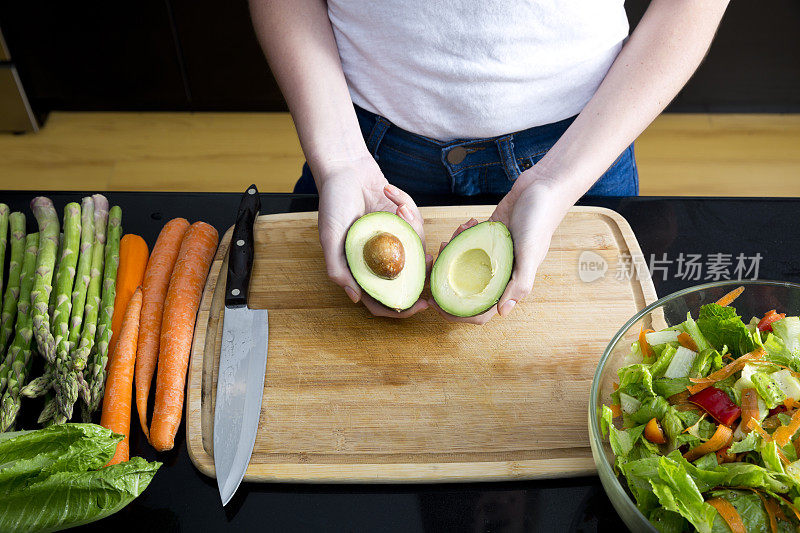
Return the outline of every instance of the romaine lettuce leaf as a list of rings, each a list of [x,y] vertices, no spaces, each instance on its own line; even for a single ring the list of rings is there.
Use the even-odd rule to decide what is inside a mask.
[[[769,519],[760,497],[756,494],[750,491],[746,491],[725,489],[711,492],[711,497],[716,497],[724,499],[731,503],[740,516],[745,527],[745,531],[770,531]],[[726,524],[716,511],[717,515],[714,522],[714,531],[730,531]]]
[[[687,378],[667,378],[662,377],[653,379],[653,390],[660,396],[668,397],[686,391],[688,386],[692,385],[692,382]]]
[[[687,524],[685,519],[680,514],[667,510],[662,507],[659,507],[651,512],[648,518],[651,523],[659,533],[680,533],[686,529]]]
[[[728,346],[736,358],[755,349],[755,343],[752,336],[740,316],[736,314],[735,309],[729,306],[725,307],[713,303],[702,306],[696,323],[701,332],[712,346],[718,350],[722,350],[723,346]]]
[[[760,436],[754,431],[749,432],[751,433],[746,434],[745,438],[739,441],[735,441],[730,448],[730,453],[740,453],[757,450],[760,445]]]
[[[130,461],[87,472],[61,471],[50,474],[44,474],[32,479],[22,488],[0,495],[0,531],[29,532],[53,531],[85,524],[113,514],[124,507],[144,491],[161,465],[157,462],[150,463],[139,457],[134,457]]]
[[[658,500],[653,492],[649,480],[658,477],[658,457],[651,457],[628,462],[620,466],[620,470],[627,480],[628,486],[636,502],[638,509],[645,515],[659,505]]]
[[[775,473],[755,464],[742,462],[720,464],[719,468],[727,472],[724,481],[719,485],[735,487],[746,487],[772,491],[778,493],[782,493],[789,490],[788,477],[784,475]]]
[[[655,378],[662,377],[669,366],[677,350],[674,346],[668,345],[667,346],[664,351],[650,367],[651,377]]]
[[[764,466],[769,470],[776,473],[785,474],[785,471],[779,455],[777,443],[773,440],[762,441],[759,450]]]
[[[27,479],[40,474],[64,471],[83,471],[101,468],[110,460],[114,453],[118,442],[124,437],[101,426],[93,424],[59,424],[40,430],[19,432],[15,437],[0,441],[0,495],[10,492]]]
[[[701,351],[695,359],[689,374],[689,377],[695,378],[700,377],[706,377],[711,372],[714,367],[720,368],[724,366],[721,355],[716,349],[707,349]]]
[[[645,424],[653,418],[662,419],[670,408],[669,402],[664,397],[659,396],[645,400],[640,403],[638,410],[631,414],[630,419],[637,424]]]
[[[621,430],[616,428],[613,423],[613,414],[608,406],[603,405],[601,419],[601,430],[604,436],[607,434],[609,438],[609,442],[619,464],[626,461],[636,442],[641,436],[645,426],[643,425]]]
[[[796,354],[800,353],[800,317],[794,316],[789,316],[776,321],[771,324],[773,332],[784,344],[786,350],[792,354]]]
[[[654,493],[663,507],[667,510],[679,513],[685,518],[701,533],[710,533],[714,519],[717,513],[715,509],[705,502],[703,497],[697,486],[682,464],[667,457],[660,457],[658,467],[658,477],[649,480]]]
[[[769,409],[773,409],[779,405],[781,405],[786,398],[786,396],[775,381],[768,374],[761,372],[753,373],[750,378],[757,393],[764,401]]]
[[[687,313],[687,319],[682,325],[685,332],[691,336],[700,352],[713,347],[711,345],[700,330],[696,322],[692,319],[691,313]]]
[[[636,364],[618,369],[619,385],[618,389],[611,394],[613,400],[619,401],[619,395],[623,393],[642,401],[656,396],[652,384],[652,377],[648,365],[642,364]]]

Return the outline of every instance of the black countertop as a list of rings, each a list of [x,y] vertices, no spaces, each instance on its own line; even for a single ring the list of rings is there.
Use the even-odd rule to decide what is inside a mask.
[[[156,454],[134,426],[131,438],[131,454],[165,463],[145,493],[121,512],[82,529],[86,531],[192,531],[434,531],[625,531],[625,527],[614,511],[597,477],[527,482],[406,485],[308,485],[243,483],[227,508],[221,507],[215,480],[203,476],[193,465],[186,451],[184,424],[176,437],[176,448],[167,454]],[[707,275],[736,278],[739,254],[750,271],[743,277],[792,281],[800,280],[800,233],[793,231],[795,217],[800,211],[800,199],[719,199],[638,197],[585,199],[580,203],[608,207],[620,212],[630,223],[640,243],[646,261],[656,260],[655,286],[659,296],[706,281]],[[110,203],[122,205],[124,231],[142,235],[151,247],[165,221],[180,215],[192,221],[201,219],[215,226],[221,233],[233,223],[240,195],[225,193],[107,193]],[[316,197],[266,193],[262,197],[262,214],[316,209]],[[35,194],[26,192],[3,192],[0,199],[14,210],[24,209],[28,215],[30,231],[35,224],[27,204]],[[499,200],[495,197],[460,199],[433,197],[416,199],[420,205],[444,205],[458,203],[492,204]],[[60,213],[65,203],[81,199],[81,192],[49,193]],[[33,427],[38,409],[23,405],[24,427]],[[701,266],[700,278],[683,263],[691,254]]]

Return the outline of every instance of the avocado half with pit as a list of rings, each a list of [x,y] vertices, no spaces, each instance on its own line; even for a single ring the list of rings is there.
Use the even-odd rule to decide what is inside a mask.
[[[410,308],[419,299],[424,286],[426,275],[425,253],[420,237],[409,224],[397,215],[387,212],[374,212],[365,215],[356,220],[349,229],[345,241],[345,252],[348,265],[353,276],[362,289],[373,298],[389,308],[400,311]]]
[[[496,304],[502,295],[511,277],[514,258],[512,237],[507,227],[501,222],[487,221],[476,225],[462,232],[450,241],[439,255],[432,269],[430,284],[432,295],[439,306],[448,313],[455,316],[466,317],[478,315],[486,311]]]

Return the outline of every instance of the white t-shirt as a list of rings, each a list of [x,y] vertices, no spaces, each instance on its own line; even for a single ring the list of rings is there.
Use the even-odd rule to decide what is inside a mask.
[[[622,0],[328,0],[328,11],[353,102],[365,109],[384,116],[401,128],[439,140],[490,137],[562,120],[580,112],[599,85],[628,35],[628,23]]]

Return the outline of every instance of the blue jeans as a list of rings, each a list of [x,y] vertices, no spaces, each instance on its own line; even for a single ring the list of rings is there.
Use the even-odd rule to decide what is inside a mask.
[[[537,163],[555,143],[573,121],[574,117],[562,121],[492,138],[443,142],[402,130],[383,117],[356,106],[356,113],[367,147],[389,182],[410,194],[449,194],[463,196],[482,194],[504,194],[508,192],[519,175]],[[586,196],[638,196],[638,176],[632,143],[587,192]],[[301,176],[293,192],[316,194],[317,190],[308,165],[304,164]]]

